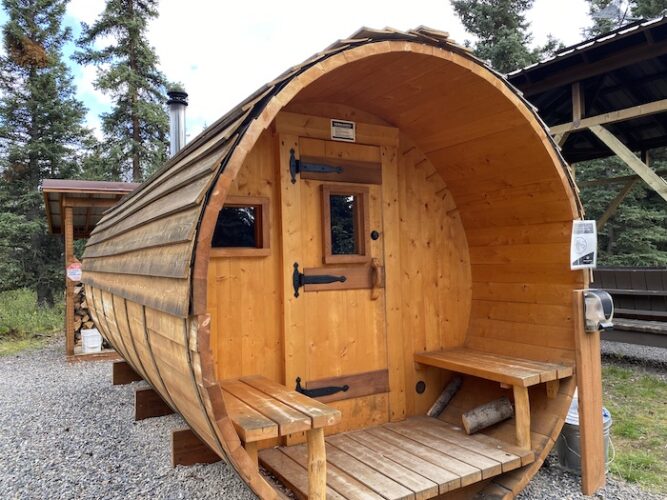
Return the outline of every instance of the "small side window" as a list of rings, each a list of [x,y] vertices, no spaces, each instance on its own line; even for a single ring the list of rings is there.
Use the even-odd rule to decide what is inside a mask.
[[[368,200],[368,188],[324,184],[322,188],[323,202],[323,219],[324,263],[330,264],[339,263],[356,263],[369,261],[367,236],[369,223]]]
[[[269,199],[264,197],[229,196],[219,213],[212,238],[212,256],[268,256],[270,251],[269,220]]]

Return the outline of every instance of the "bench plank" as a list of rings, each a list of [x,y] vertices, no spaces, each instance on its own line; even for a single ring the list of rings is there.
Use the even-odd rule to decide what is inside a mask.
[[[341,419],[341,412],[334,408],[330,407],[311,398],[291,390],[284,386],[274,382],[263,376],[249,376],[239,379],[243,382],[294,409],[310,417],[312,421],[312,427],[317,428],[337,424]]]
[[[246,443],[277,437],[279,436],[279,431],[278,424],[256,411],[245,403],[230,393],[223,391],[223,398],[227,412],[233,423],[242,441]]]
[[[486,379],[510,385],[526,387],[570,376],[573,374],[573,366],[569,364],[557,364],[504,356],[463,347],[454,349],[414,354],[416,362]]]
[[[312,422],[310,417],[290,407],[238,380],[221,381],[221,386],[224,392],[228,392],[252,408],[277,424],[279,428],[280,435],[284,435],[296,432],[301,432],[311,429]]]
[[[540,383],[540,374],[532,370],[516,368],[498,362],[494,363],[488,362],[480,363],[478,359],[471,358],[454,351],[435,351],[437,352],[421,353],[414,354],[416,362],[462,373],[494,381],[511,385],[518,385],[526,387]]]

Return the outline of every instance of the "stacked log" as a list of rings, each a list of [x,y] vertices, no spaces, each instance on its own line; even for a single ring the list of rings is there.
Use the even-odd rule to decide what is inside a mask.
[[[74,324],[75,340],[79,342],[81,330],[86,329],[94,328],[94,323],[91,318],[85,293],[84,287],[81,285],[74,286]]]

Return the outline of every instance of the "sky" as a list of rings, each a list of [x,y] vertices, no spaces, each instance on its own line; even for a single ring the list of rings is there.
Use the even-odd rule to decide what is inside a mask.
[[[271,80],[291,66],[301,62],[338,39],[347,37],[363,26],[374,28],[390,27],[405,30],[422,25],[448,32],[455,41],[461,43],[472,38],[464,29],[447,0],[365,0],[330,2],[314,0],[249,0],[241,1],[219,0],[161,0],[159,6],[160,17],[150,23],[148,37],[159,57],[161,69],[169,80],[183,83],[189,95],[186,126],[188,141],[262,85]],[[535,44],[542,44],[550,33],[568,45],[581,41],[583,28],[589,25],[586,0],[536,0],[528,15]],[[82,68],[71,62],[79,97],[89,109],[87,122],[101,138],[99,114],[109,109],[110,99],[93,88],[97,70],[90,66]],[[81,22],[92,24],[104,8],[104,0],[70,0],[65,23],[73,28],[75,36],[79,34]],[[7,18],[1,13],[0,23]],[[65,53],[71,53],[72,46]]]

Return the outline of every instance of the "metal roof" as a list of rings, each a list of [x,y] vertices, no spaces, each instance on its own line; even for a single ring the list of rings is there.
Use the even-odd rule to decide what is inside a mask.
[[[87,238],[92,230],[102,217],[105,212],[127,194],[135,190],[140,185],[133,183],[59,179],[45,179],[42,184],[42,188],[46,210],[49,232],[53,234],[63,234],[63,199],[73,200],[73,233],[75,239]]]
[[[579,82],[584,96],[585,116],[594,116],[667,98],[667,16],[656,19],[629,24],[614,31],[561,50],[555,56],[536,64],[511,73],[507,77],[539,111],[540,115],[547,125],[551,127],[572,121],[571,83]],[[632,150],[639,151],[667,145],[667,112],[608,125],[608,129]],[[568,163],[610,156],[612,152],[587,130],[571,133],[563,147],[563,153]]]

